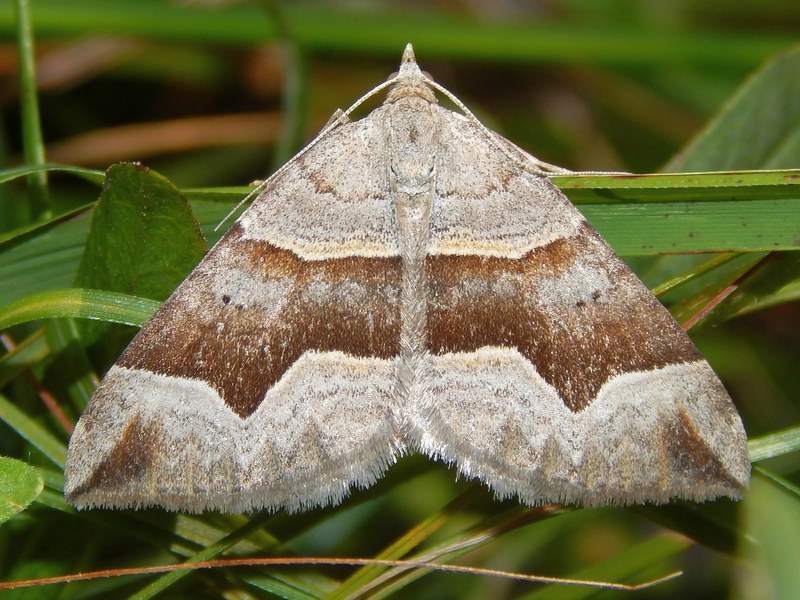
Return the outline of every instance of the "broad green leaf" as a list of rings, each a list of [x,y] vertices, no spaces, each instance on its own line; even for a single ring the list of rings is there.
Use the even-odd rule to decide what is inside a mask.
[[[117,164],[108,169],[102,193],[95,209],[76,283],[80,287],[117,291],[159,300],[165,300],[186,274],[202,257],[206,250],[206,245],[186,200],[168,180],[145,167],[134,164]]]
[[[76,279],[76,286],[120,292],[157,300],[165,300],[179,283],[204,255],[206,244],[188,203],[178,189],[163,177],[140,164],[116,164],[109,168],[100,198],[95,208],[85,248]],[[85,342],[90,345],[100,365],[114,361],[134,333],[128,328],[111,328],[99,323],[82,323],[80,329]]]
[[[6,457],[0,457],[0,525],[23,510],[38,497],[43,488],[43,481],[38,472],[35,468],[21,461]]]

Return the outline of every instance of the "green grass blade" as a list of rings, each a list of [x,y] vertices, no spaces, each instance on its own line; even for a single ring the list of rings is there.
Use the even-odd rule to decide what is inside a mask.
[[[345,10],[316,3],[310,7],[290,2],[284,9],[287,26],[296,42],[306,48],[318,51],[355,51],[396,55],[409,40],[428,56],[472,57],[483,60],[552,61],[585,64],[588,56],[594,62],[628,65],[676,64],[695,61],[702,64],[751,66],[792,43],[791,36],[776,34],[727,34],[710,30],[666,30],[656,27],[625,27],[588,22],[532,19],[511,23],[470,18],[429,10]],[[153,18],[153,3],[105,0],[104,2],[36,0],[34,20],[39,35],[79,35],[98,30],[155,39],[231,44],[260,44],[277,37],[278,28],[267,12],[252,4],[236,5],[215,9],[198,5],[163,4],[158,6],[157,18]],[[13,28],[10,11],[0,5],[0,31]]]
[[[66,459],[66,445],[57,439],[38,422],[19,409],[5,396],[0,395],[0,419],[39,450],[57,466],[63,470]]]
[[[33,26],[31,18],[31,3],[27,0],[14,0],[17,23],[17,48],[19,60],[19,81],[21,105],[24,155],[27,163],[40,166],[45,163],[45,148],[42,136],[36,80],[33,32]],[[48,208],[47,177],[43,170],[28,176],[31,194],[30,198],[31,216],[37,218]]]
[[[750,458],[752,462],[757,462],[778,457],[795,452],[800,451],[800,427],[794,427],[749,440],[748,446]]]
[[[115,292],[74,288],[39,293],[26,297],[0,308],[0,329],[5,329],[14,325],[39,319],[72,317],[105,321],[141,327],[148,320],[161,304],[157,301]]]

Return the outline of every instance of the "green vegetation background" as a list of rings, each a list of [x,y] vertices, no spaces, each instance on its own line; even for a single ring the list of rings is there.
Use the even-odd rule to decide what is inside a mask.
[[[8,0],[0,6],[0,330],[4,330],[0,366],[0,581],[227,556],[346,556],[429,559],[529,573],[633,582],[683,569],[684,577],[635,596],[665,598],[800,598],[799,428],[800,228],[800,161],[800,51],[794,46],[800,15],[794,0],[736,2],[606,0],[427,2],[168,2],[160,0]],[[752,487],[745,501],[630,508],[529,510],[512,501],[496,502],[487,490],[419,457],[405,457],[371,490],[356,491],[342,506],[300,514],[246,517],[173,515],[159,511],[77,513],[62,501],[62,469],[69,427],[133,330],[108,323],[140,324],[200,258],[205,247],[194,220],[210,243],[220,236],[212,229],[247,192],[247,182],[265,177],[309,140],[337,107],[344,108],[395,70],[403,45],[413,41],[420,65],[465,102],[484,123],[543,160],[576,170],[648,173],[736,171],[732,174],[620,177],[596,175],[555,180],[683,323],[695,323],[691,335],[729,388],[749,432],[755,472]],[[467,598],[619,596],[586,588],[521,584],[497,578],[372,568],[275,567],[118,578],[8,592],[8,597],[118,598],[123,597],[352,597]],[[151,169],[116,164],[138,160]]]

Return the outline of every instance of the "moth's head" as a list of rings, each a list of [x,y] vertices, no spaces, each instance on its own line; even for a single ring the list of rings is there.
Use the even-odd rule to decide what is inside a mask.
[[[412,46],[409,42],[405,49],[398,72],[391,75],[388,80],[393,82],[387,95],[386,103],[391,103],[406,97],[419,97],[430,103],[436,103],[436,97],[430,84],[432,77],[420,69],[416,62]]]

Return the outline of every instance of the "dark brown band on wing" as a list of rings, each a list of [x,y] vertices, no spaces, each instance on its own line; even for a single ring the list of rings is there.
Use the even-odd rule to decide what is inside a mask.
[[[224,244],[232,250],[223,255],[218,245],[140,332],[118,361],[120,365],[174,377],[204,380],[219,393],[228,406],[242,417],[252,414],[268,391],[303,353],[310,350],[343,352],[351,356],[390,359],[398,354],[400,325],[399,308],[400,258],[368,258],[356,257],[307,262],[293,253],[260,241],[244,239],[237,225],[225,237]],[[263,284],[265,291],[280,281],[285,282],[287,297],[283,297],[277,313],[244,299],[237,291],[243,272],[251,279],[246,285],[252,290]],[[352,302],[330,301],[335,296],[357,298]],[[221,279],[231,288],[220,293],[219,284]]]
[[[427,266],[430,288],[428,322],[430,350],[435,354],[473,351],[484,346],[504,346],[518,349],[534,366],[539,374],[558,391],[565,404],[573,411],[580,411],[591,403],[604,383],[614,376],[630,371],[644,371],[697,359],[700,353],[665,309],[614,254],[590,226],[585,224],[577,236],[560,239],[536,249],[519,259],[437,255],[428,257]],[[557,305],[544,301],[543,282],[552,282],[579,263],[591,270],[605,271],[612,285],[608,289],[586,290],[586,294],[569,305]]]

